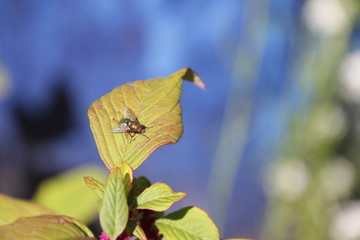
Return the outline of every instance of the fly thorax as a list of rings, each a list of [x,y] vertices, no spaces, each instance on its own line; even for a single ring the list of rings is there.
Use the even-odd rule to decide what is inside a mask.
[[[131,128],[133,129],[137,129],[138,127],[139,126],[135,123],[133,121],[130,125]]]

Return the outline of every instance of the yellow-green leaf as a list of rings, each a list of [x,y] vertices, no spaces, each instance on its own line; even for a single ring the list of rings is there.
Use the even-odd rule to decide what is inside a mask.
[[[92,222],[97,215],[98,199],[96,195],[91,192],[82,180],[84,176],[89,174],[101,180],[106,180],[106,170],[98,166],[88,165],[83,165],[47,179],[40,183],[34,197],[34,201],[53,210],[58,214],[70,216],[80,220],[86,223]]]
[[[168,215],[162,218],[156,220],[155,224],[160,231],[166,239],[177,240],[210,240],[218,240],[220,239],[218,230],[216,226],[207,214],[207,213],[200,209],[195,207],[188,207],[179,210]]]
[[[13,222],[17,219],[21,217],[28,217],[41,215],[48,214],[53,214],[53,211],[40,205],[33,203],[29,201],[21,200],[9,197],[5,195],[1,194],[0,195],[0,226],[12,223]]]
[[[123,180],[125,188],[126,194],[128,194],[131,189],[132,185],[133,177],[133,171],[130,165],[125,162],[121,162],[116,166],[120,168],[123,176]]]
[[[173,192],[171,188],[171,187],[164,183],[156,183],[147,188],[138,196],[137,201],[137,209],[147,209],[156,211],[160,212],[165,211],[169,208],[170,208],[173,203],[183,198],[186,194],[182,192]]]
[[[182,117],[182,113],[179,101],[182,90],[182,79],[191,81],[199,87],[204,88],[204,85],[200,78],[189,68],[184,68],[165,78],[158,78],[132,82],[116,88],[93,103],[88,110],[88,115],[90,120],[90,124],[100,155],[107,167],[111,169],[124,160],[135,170],[154,150],[163,145],[176,143],[180,138],[183,132]],[[119,121],[124,117],[124,111],[125,107],[130,108],[137,118],[139,124],[146,126],[145,136],[135,133],[133,139],[126,133],[114,133],[110,131],[119,126]]]
[[[104,196],[102,204],[100,211],[100,223],[102,228],[105,232],[110,238],[112,240],[116,239],[122,232],[125,228],[128,220],[128,216],[129,212],[127,202],[125,188],[122,173],[120,168],[116,167],[112,169],[105,188]]]
[[[140,240],[147,240],[146,234],[144,232],[142,228],[133,221],[129,220],[128,222],[127,229],[130,235],[134,235],[136,237]]]
[[[33,217],[20,218],[13,223],[0,227],[0,235],[2,240],[21,240],[25,239],[40,240],[47,239],[47,240],[70,239],[79,239],[96,240],[90,230],[83,224],[77,220],[67,216],[55,215],[43,215],[39,216]]]
[[[99,181],[92,177],[87,176],[83,178],[88,187],[92,189],[98,196],[101,199],[103,199],[104,192],[105,186]]]

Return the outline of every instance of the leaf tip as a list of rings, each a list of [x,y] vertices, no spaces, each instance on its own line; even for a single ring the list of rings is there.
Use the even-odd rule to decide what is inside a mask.
[[[189,68],[185,68],[185,72],[183,76],[183,79],[186,80],[193,82],[193,84],[200,88],[200,89],[205,90],[206,87],[205,84],[199,75],[190,68],[188,67]]]
[[[183,192],[177,192],[180,194],[184,197],[187,196],[187,193]]]
[[[194,82],[194,84],[198,87],[203,90],[207,89],[206,88],[205,84],[202,82]]]

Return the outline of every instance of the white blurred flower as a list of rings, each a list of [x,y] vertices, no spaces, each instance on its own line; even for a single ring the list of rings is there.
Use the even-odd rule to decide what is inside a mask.
[[[266,183],[267,187],[266,189],[269,195],[273,195],[274,197],[278,197],[287,200],[294,200],[301,196],[306,189],[308,185],[309,179],[309,175],[308,170],[306,166],[303,161],[299,160],[294,160],[290,159],[285,162],[281,162],[280,164],[273,166],[271,168],[266,174]]]
[[[360,237],[360,201],[353,201],[355,202],[350,202],[336,212],[330,227],[330,233],[331,239],[336,240],[358,240]]]
[[[360,50],[358,50],[348,54],[344,59],[341,65],[340,72],[340,83],[343,89],[344,97],[348,100],[356,102],[360,102]]]
[[[324,36],[330,36],[335,35],[340,32],[348,25],[349,21],[346,15],[345,9],[342,5],[341,1],[337,0],[309,0],[305,3],[302,14],[303,20],[311,32]]]
[[[331,138],[341,136],[345,131],[345,123],[346,125],[345,116],[343,110],[339,107],[332,107],[332,108],[325,111],[321,113],[321,115],[316,119],[317,121],[317,125],[316,131],[314,135],[323,139]]]
[[[326,166],[322,170],[321,175],[320,175],[324,193],[329,199],[333,199],[335,200],[345,196],[349,194],[353,186],[355,179],[355,174],[353,165],[348,161],[344,159],[338,159],[331,162]]]

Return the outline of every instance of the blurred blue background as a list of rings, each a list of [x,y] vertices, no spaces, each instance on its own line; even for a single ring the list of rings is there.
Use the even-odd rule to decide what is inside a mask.
[[[202,91],[189,83],[185,83],[181,100],[183,111],[184,135],[178,144],[165,146],[155,151],[136,172],[137,176],[145,175],[153,182],[166,182],[176,191],[188,192],[188,196],[173,207],[178,208],[190,205],[199,206],[208,212],[220,229],[223,237],[259,238],[264,224],[267,202],[263,183],[265,167],[276,160],[290,132],[289,127],[295,114],[305,113],[316,97],[319,86],[307,65],[332,56],[322,55],[320,50],[333,42],[326,41],[340,35],[335,46],[345,42],[342,53],[356,47],[357,39],[352,22],[356,14],[345,12],[347,21],[336,29],[337,25],[332,23],[328,29],[312,19],[313,3],[322,1],[271,0],[153,1],[42,1],[0,0],[0,59],[5,77],[2,83],[0,114],[0,191],[17,197],[30,197],[40,181],[59,172],[87,163],[102,165],[89,126],[87,110],[93,101],[126,82],[168,75],[184,67],[190,67],[200,75],[206,84],[206,90]],[[324,69],[314,68],[325,73],[332,68],[325,64]]]

